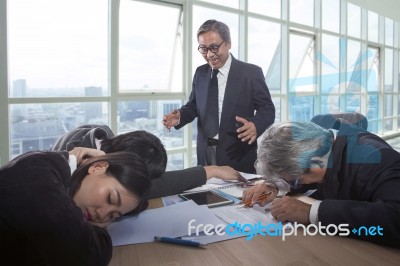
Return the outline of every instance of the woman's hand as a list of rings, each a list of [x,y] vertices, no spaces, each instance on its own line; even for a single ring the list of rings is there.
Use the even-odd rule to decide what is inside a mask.
[[[228,180],[232,181],[236,181],[245,182],[246,180],[240,173],[231,167],[227,166],[219,166],[212,165],[208,166],[204,166],[204,168],[206,172],[207,180],[213,177],[226,181]]]
[[[91,157],[95,157],[105,155],[105,154],[103,151],[95,149],[82,147],[75,147],[74,149],[69,152],[69,154],[76,156],[77,160],[77,164],[80,165],[84,160],[89,158]]]
[[[277,189],[270,186],[264,182],[260,183],[258,183],[243,192],[242,201],[244,203],[249,206],[252,206],[257,203],[261,206],[265,206],[268,203],[275,199],[278,192]],[[260,200],[259,199],[262,194],[270,194],[269,196],[264,199]]]

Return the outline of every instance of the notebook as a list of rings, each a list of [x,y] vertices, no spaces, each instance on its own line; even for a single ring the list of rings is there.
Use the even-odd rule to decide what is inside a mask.
[[[216,188],[217,190],[234,197],[237,198],[241,199],[242,197],[243,191],[247,189],[248,187],[243,186],[243,185],[242,181],[241,183],[237,183],[230,185],[225,186],[217,188]]]

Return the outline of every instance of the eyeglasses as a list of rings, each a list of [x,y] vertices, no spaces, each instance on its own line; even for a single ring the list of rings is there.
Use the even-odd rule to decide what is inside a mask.
[[[207,54],[209,50],[210,51],[213,53],[218,53],[220,46],[226,41],[223,41],[218,45],[213,44],[208,47],[199,45],[198,47],[198,51],[202,54]]]
[[[296,176],[296,178],[290,181],[285,180],[289,185],[292,189],[299,189],[302,185],[301,180],[300,182],[301,175],[297,175],[299,176]]]

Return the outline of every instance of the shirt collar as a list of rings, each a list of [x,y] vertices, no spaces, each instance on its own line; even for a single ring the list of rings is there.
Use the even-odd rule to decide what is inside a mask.
[[[219,71],[223,76],[227,76],[229,72],[231,66],[232,58],[231,54],[229,54],[229,56],[227,60],[224,65],[225,66],[222,66],[219,70]]]

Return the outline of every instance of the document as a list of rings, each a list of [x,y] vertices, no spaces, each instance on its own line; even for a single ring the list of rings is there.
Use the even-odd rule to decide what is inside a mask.
[[[259,222],[264,225],[267,224],[273,224],[271,223],[277,224],[277,221],[274,219],[269,210],[269,204],[265,205],[267,206],[262,207],[258,205],[254,205],[252,208],[247,207],[239,208],[236,206],[229,206],[216,208],[212,210],[214,214],[229,224],[232,224],[236,222],[240,224],[256,224]]]
[[[221,224],[221,220],[214,215],[210,209],[205,206],[200,206],[191,201],[185,201],[161,208],[147,210],[141,213],[137,216],[124,217],[122,219],[112,223],[107,228],[112,240],[114,246],[118,246],[130,244],[152,242],[154,241],[154,236],[178,237],[183,236],[188,234],[188,225],[190,221],[194,219],[196,220],[195,224],[209,224],[216,225]]]

